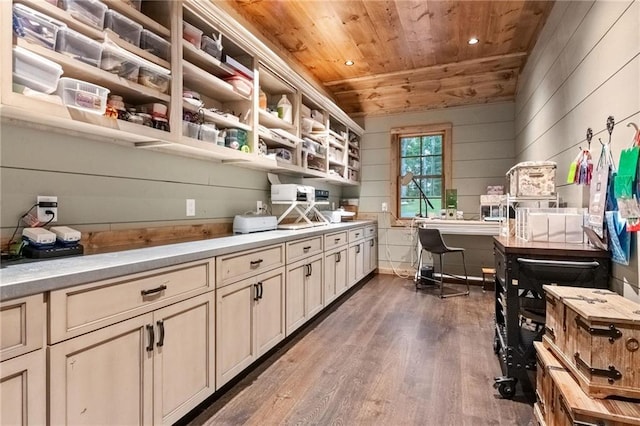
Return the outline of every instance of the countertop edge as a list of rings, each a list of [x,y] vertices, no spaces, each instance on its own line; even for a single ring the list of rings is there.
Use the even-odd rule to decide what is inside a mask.
[[[0,302],[30,295],[118,277],[223,255],[267,246],[359,227],[377,223],[371,219],[361,221],[345,222],[292,231],[279,230],[250,234],[246,234],[189,242],[172,244],[108,253],[56,259],[7,266],[0,269]]]

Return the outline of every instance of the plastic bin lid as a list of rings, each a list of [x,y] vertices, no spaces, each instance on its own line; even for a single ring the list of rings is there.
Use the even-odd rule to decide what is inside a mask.
[[[53,18],[49,17],[49,16],[21,4],[14,4],[12,8],[26,14],[31,14],[37,18],[55,25],[60,28],[66,28],[66,24]]]

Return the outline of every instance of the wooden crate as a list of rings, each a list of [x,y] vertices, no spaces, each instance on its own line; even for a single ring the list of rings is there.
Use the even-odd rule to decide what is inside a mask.
[[[537,405],[540,412],[538,423],[545,424],[551,424],[553,403],[553,384],[549,370],[556,369],[565,370],[560,362],[553,354],[553,353],[540,342],[534,342],[534,346],[536,351],[537,366],[536,373],[536,392]]]
[[[544,285],[548,306],[553,309],[547,311],[548,326],[554,328],[555,337],[550,333],[543,338],[543,342],[551,349],[569,371],[575,376],[583,390],[590,396],[600,398],[611,396],[617,396],[640,399],[640,305],[607,290],[553,286]],[[555,307],[550,300],[555,299]]]
[[[600,399],[589,397],[581,388],[571,374],[554,355],[551,351],[539,342],[534,343],[536,349],[538,365],[536,387],[536,393],[538,400],[534,406],[534,418],[539,425],[554,426],[593,425],[614,426],[633,425],[640,426],[640,403],[618,398]]]

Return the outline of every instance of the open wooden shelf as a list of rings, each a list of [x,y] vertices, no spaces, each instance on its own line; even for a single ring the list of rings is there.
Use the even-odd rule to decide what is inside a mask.
[[[204,121],[210,123],[214,123],[219,128],[237,128],[242,129],[247,131],[251,131],[252,127],[248,125],[237,120],[233,120],[215,112],[213,112],[205,108],[197,108],[189,103],[183,100],[183,109],[195,112],[201,111],[204,116]]]
[[[169,70],[171,69],[171,64],[167,61],[154,55],[147,51],[130,43],[127,41],[119,37],[118,34],[109,29],[105,30],[105,41],[110,41],[122,48],[146,60]]]
[[[295,149],[297,145],[296,143],[286,139],[282,138],[274,138],[272,135],[260,132],[259,137],[265,141],[268,146],[272,147],[275,145],[288,148]]]
[[[170,30],[138,10],[121,0],[102,0],[108,7],[135,21],[140,24],[145,28],[164,38],[170,38]],[[162,2],[155,2],[154,7],[160,7]]]
[[[230,77],[234,75],[234,70],[214,57],[199,49],[190,43],[183,40],[182,42],[183,52],[183,56],[186,61],[215,76],[219,78]]]
[[[206,96],[222,102],[235,101],[248,101],[251,99],[235,91],[230,84],[217,77],[186,61],[182,61],[183,77],[184,85],[190,89],[194,90]]]
[[[282,129],[295,132],[296,128],[293,124],[279,118],[262,109],[259,109],[259,124],[266,126],[264,127]]]

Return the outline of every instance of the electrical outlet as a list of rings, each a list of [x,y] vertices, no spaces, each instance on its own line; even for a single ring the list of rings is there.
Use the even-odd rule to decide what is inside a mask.
[[[57,196],[37,196],[37,202],[38,204],[36,213],[38,222],[43,223],[50,223],[57,222],[58,218],[58,202]],[[52,214],[46,213],[48,212]]]
[[[186,216],[195,216],[195,199],[186,199]]]
[[[258,200],[256,206],[257,212],[259,215],[262,211],[263,205],[262,201]]]
[[[383,201],[381,206],[382,212],[387,212],[388,210],[388,203]]]

